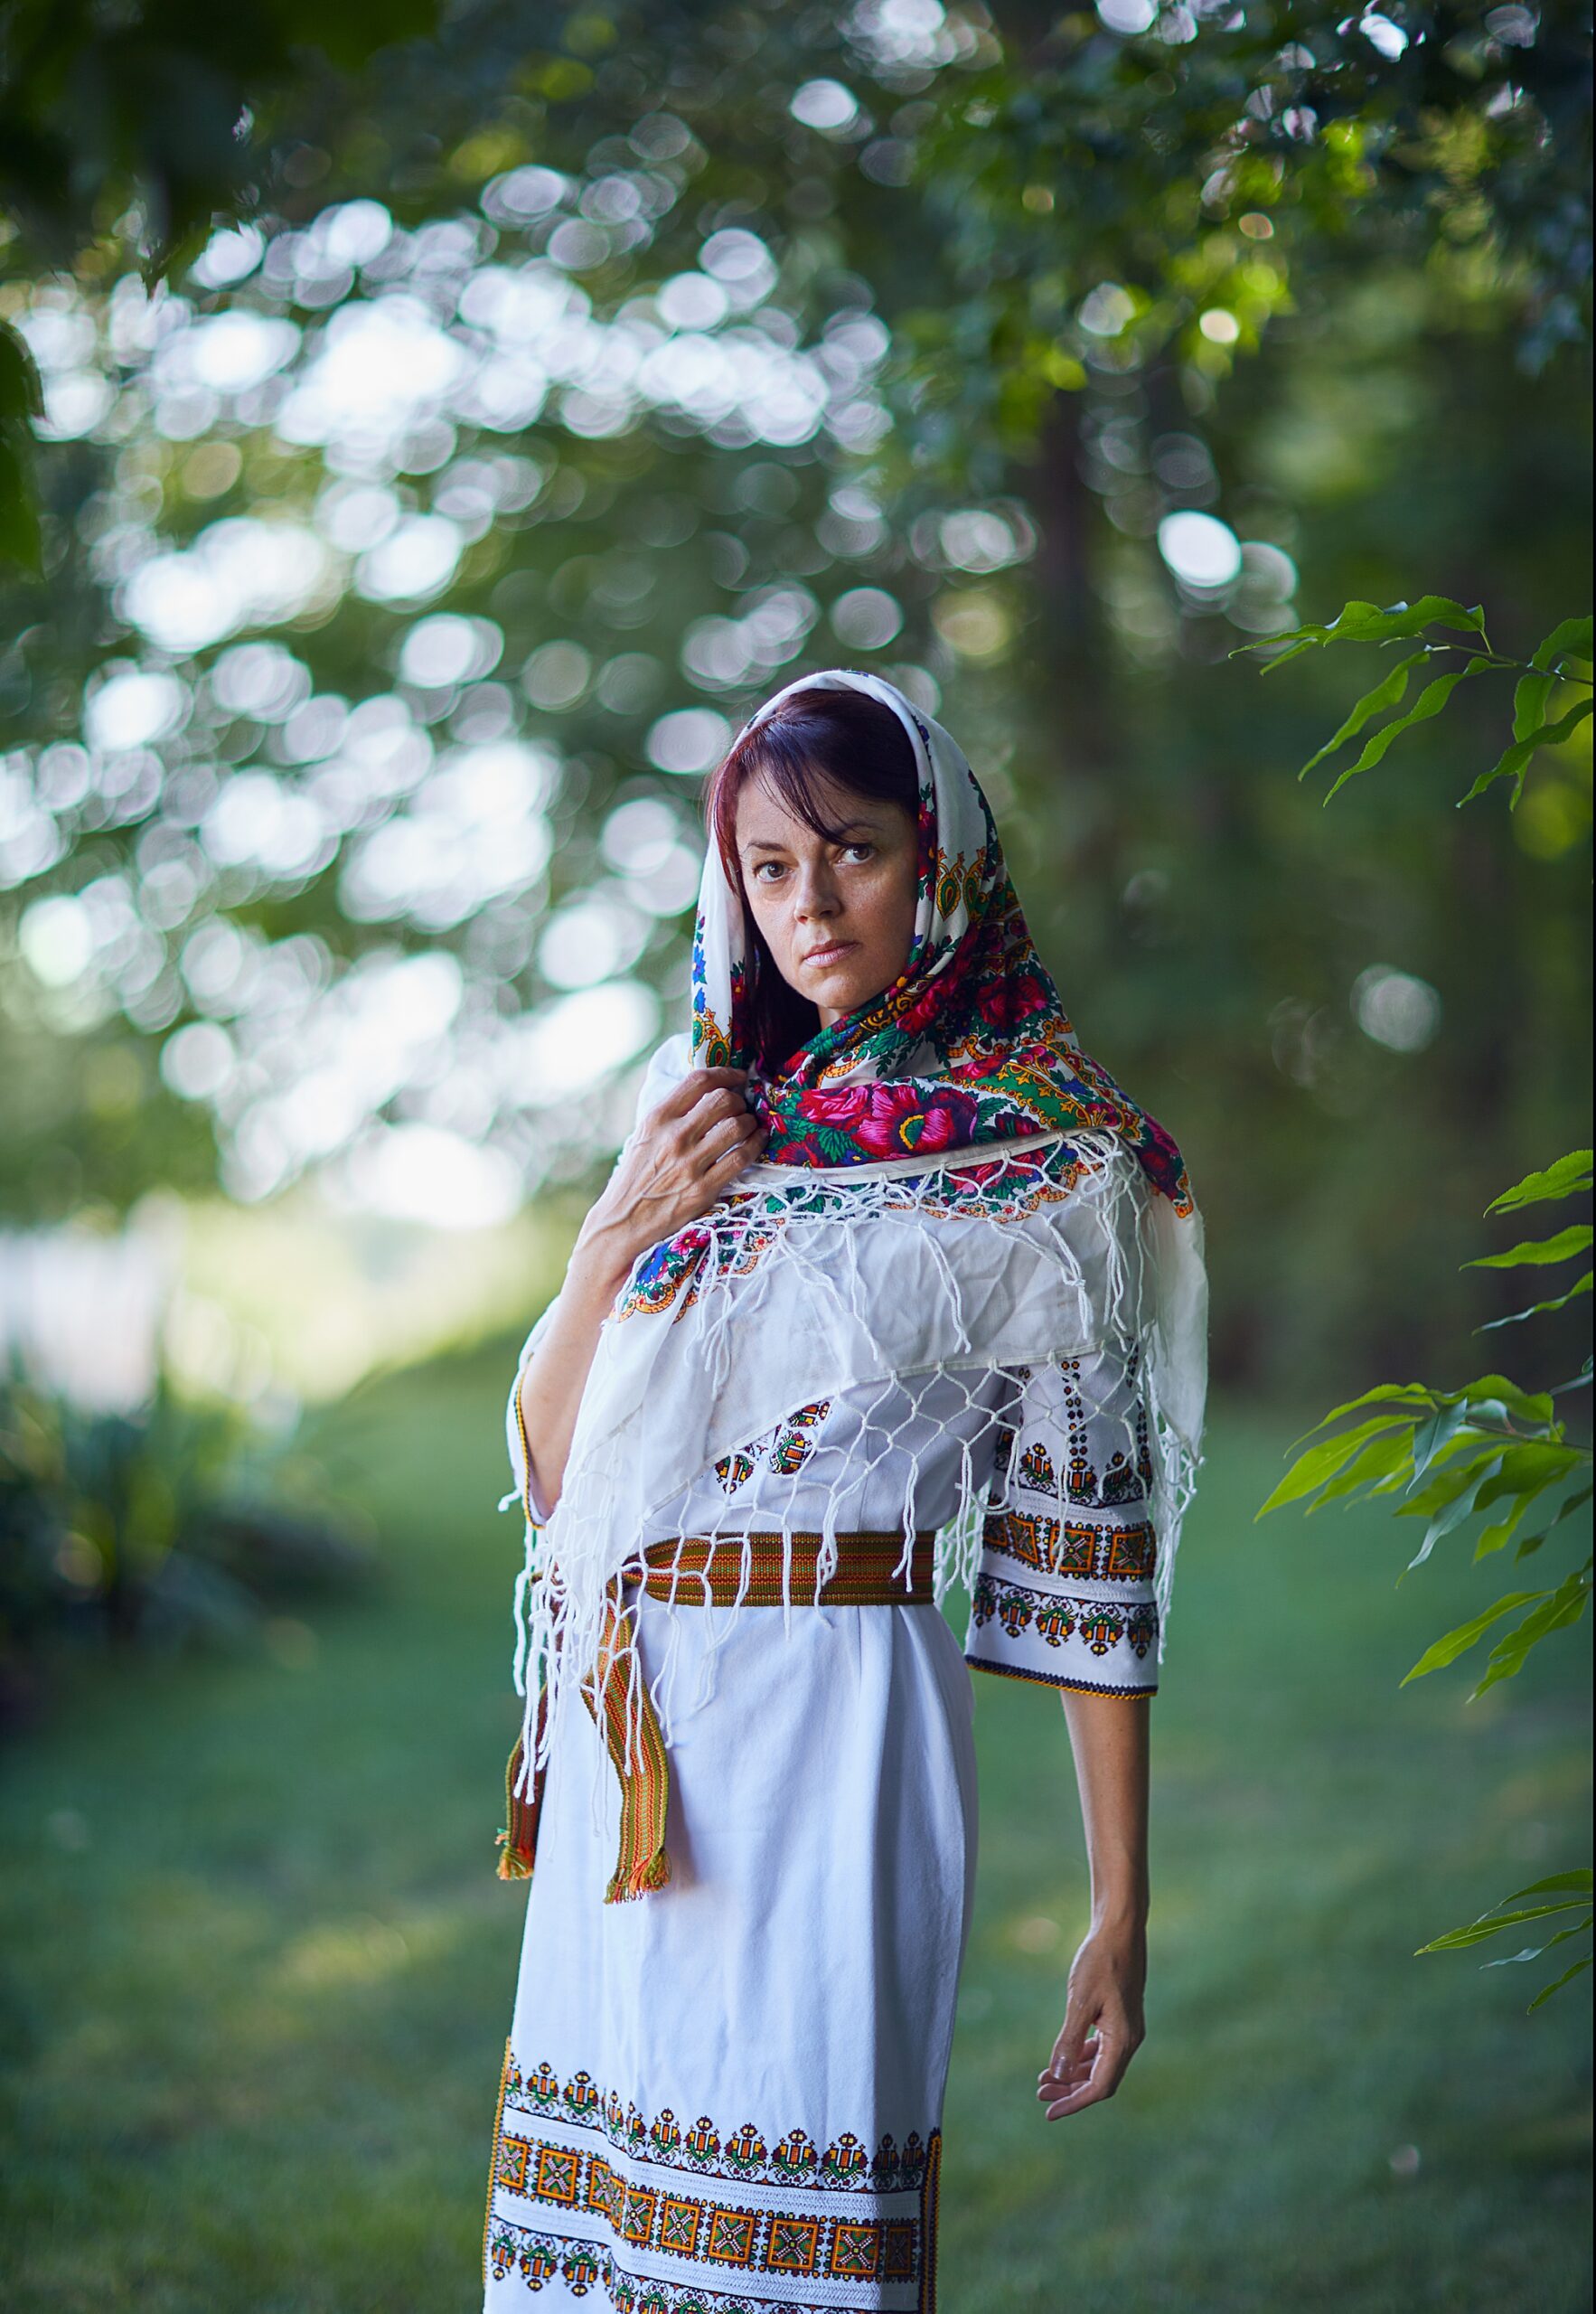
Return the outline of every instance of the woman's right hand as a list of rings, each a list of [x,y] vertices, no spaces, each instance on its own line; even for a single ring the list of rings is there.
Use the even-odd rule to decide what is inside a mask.
[[[745,1165],[757,1158],[765,1142],[765,1127],[748,1106],[745,1091],[748,1072],[738,1068],[694,1068],[646,1115],[624,1150],[614,1174],[582,1226],[574,1259],[594,1258],[619,1285],[637,1256],[709,1210]]]

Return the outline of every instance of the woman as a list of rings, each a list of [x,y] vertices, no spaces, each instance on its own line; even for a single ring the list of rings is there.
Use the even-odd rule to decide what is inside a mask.
[[[1174,1143],[1081,1049],[1028,938],[983,796],[950,735],[879,677],[833,670],[786,686],[745,728],[716,776],[694,949],[691,1034],[669,1038],[647,1069],[635,1127],[579,1236],[561,1292],[522,1350],[508,1427],[529,1546],[518,1597],[518,1681],[528,1699],[500,1871],[532,1881],[502,2095],[483,2253],[486,2307],[572,2305],[599,2287],[618,2308],[668,2314],[928,2309],[934,2305],[941,2111],[972,1887],[976,1827],[972,1686],[939,1601],[954,1580],[972,1589],[965,1660],[1059,1688],[1074,1744],[1092,1874],[1092,1922],[1036,2094],[1051,2121],[1113,2094],[1142,2035],[1148,1733],[1177,1535],[1197,1460],[1205,1370],[1201,1228]]]

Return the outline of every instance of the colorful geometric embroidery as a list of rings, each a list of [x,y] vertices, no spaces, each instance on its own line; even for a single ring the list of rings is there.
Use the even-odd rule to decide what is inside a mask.
[[[806,1463],[816,1441],[810,1434],[822,1424],[831,1406],[828,1399],[805,1405],[785,1418],[785,1422],[714,1463],[716,1475],[726,1493],[735,1493],[753,1477],[762,1458],[771,1472],[781,1476],[793,1476]]]
[[[1092,1653],[1102,1658],[1123,1642],[1141,1660],[1157,1639],[1157,1609],[1151,1601],[1138,1601],[1126,1604],[1037,1591],[983,1574],[978,1577],[972,1598],[972,1624],[981,1630],[996,1618],[1010,1639],[1018,1639],[1032,1629],[1050,1647],[1058,1648],[1077,1632]]]
[[[1090,1451],[1086,1410],[1076,1382],[1082,1364],[1078,1359],[1061,1359],[1058,1363],[1064,1377],[1065,1412],[1068,1428],[1068,1461],[1065,1489],[1071,1501],[1092,1507],[1113,1507],[1145,1499],[1153,1483],[1145,1404],[1139,1397],[1134,1430],[1134,1460],[1122,1450],[1115,1450],[1100,1476]],[[1132,1345],[1126,1364],[1126,1384],[1134,1387],[1140,1350]]]
[[[776,1475],[794,1475],[807,1460],[815,1442],[808,1434],[822,1423],[830,1410],[831,1401],[827,1399],[808,1405],[794,1412],[768,1453],[768,1466]]]
[[[1157,1557],[1156,1534],[1150,1521],[1101,1526],[1011,1510],[990,1512],[983,1524],[983,1547],[988,1552],[1012,1558],[1037,1571],[1084,1579],[1141,1581],[1151,1578]]]
[[[914,2280],[918,2255],[919,2220],[829,2213],[765,2211],[686,2193],[652,2187],[622,2178],[598,2151],[504,2136],[499,2147],[494,2182],[502,2190],[534,2202],[590,2211],[634,2250],[651,2250],[750,2273],[820,2273],[832,2279],[869,2280],[890,2272],[894,2279]]]
[[[497,2281],[515,2272],[534,2293],[558,2275],[579,2296],[601,2282],[616,2314],[839,2314],[839,2300],[796,2299],[784,2290],[777,2301],[762,2295],[753,2300],[739,2289],[728,2293],[695,2278],[681,2284],[626,2272],[606,2244],[573,2242],[498,2216],[490,2227],[486,2262]],[[888,2223],[878,2263],[860,2277],[915,2286],[914,2242],[916,2226]],[[852,2278],[853,2269],[842,2263],[829,2271],[818,2258],[802,2263],[803,2230],[790,2236],[794,2262],[767,2256],[763,2271],[777,2281],[809,2276],[834,2281]],[[789,2220],[776,2219],[771,2228],[787,2245]],[[918,2302],[928,2309],[934,2301],[922,2283]]]
[[[890,2132],[882,2137],[872,2157],[854,2132],[843,2131],[821,2152],[802,2128],[788,2131],[771,2151],[755,2124],[747,2121],[727,2137],[707,2115],[681,2132],[670,2107],[651,2122],[633,2102],[623,2103],[615,2091],[604,2097],[585,2068],[577,2070],[563,2086],[547,2061],[524,2073],[512,2054],[504,2074],[503,2111],[540,2118],[560,2118],[566,2124],[601,2131],[613,2149],[634,2162],[689,2168],[698,2175],[742,2184],[751,2182],[876,2194],[919,2190],[930,2155],[918,2132],[911,2132],[900,2149]]]
[[[756,2314],[752,2301],[691,2279],[682,2286],[630,2271],[619,2262],[624,2252],[681,2261],[735,2276],[907,2286],[924,2309],[934,2303],[939,2131],[925,2144],[913,2132],[901,2149],[886,2134],[870,2159],[857,2134],[841,2131],[821,2155],[807,2131],[789,2130],[771,2150],[752,2121],[725,2137],[705,2115],[684,2135],[667,2108],[651,2123],[634,2103],[600,2092],[588,2073],[578,2069],[563,2086],[547,2062],[523,2072],[507,2052],[492,2187],[550,2210],[598,2219],[609,2238],[579,2239],[524,2225],[490,2206],[483,2268],[498,2280],[517,2274],[534,2293],[559,2274],[577,2296],[602,2282],[615,2307],[632,2314]],[[502,2114],[510,2107],[610,2141],[570,2145],[504,2129]],[[736,2188],[756,2180],[831,2199],[806,2208],[755,2208],[737,2198]],[[664,2168],[667,2154],[678,2157],[656,2180],[623,2176],[606,2153],[618,2147],[633,2160]],[[778,2301],[756,2300],[770,2314],[821,2314],[821,2306],[784,2292]],[[879,2200],[905,2193],[917,2197],[912,2213],[860,2209],[859,2196]],[[713,2192],[716,2178],[734,2188],[730,2196]],[[858,2300],[828,2300],[832,2314]],[[699,2173],[688,2184],[683,2160]]]
[[[652,1249],[634,1268],[613,1311],[617,1319],[672,1309],[680,1316],[697,1303],[705,1282],[753,1273],[790,1219],[845,1218],[863,1201],[868,1212],[908,1211],[934,1220],[980,1217],[1000,1221],[1024,1219],[1045,1205],[1066,1200],[1087,1179],[1102,1171],[1103,1161],[1065,1140],[1024,1161],[1000,1156],[946,1167],[934,1181],[795,1181],[791,1190],[730,1191],[713,1210],[718,1227],[697,1223]]]
[[[1019,1484],[1029,1491],[1040,1492],[1052,1496],[1056,1494],[1056,1479],[1051,1458],[1041,1441],[1033,1441],[1020,1458],[1017,1476]]]

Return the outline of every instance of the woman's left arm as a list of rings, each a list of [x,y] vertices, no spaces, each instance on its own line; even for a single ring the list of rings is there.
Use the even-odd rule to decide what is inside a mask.
[[[1145,2033],[1143,2008],[1149,1897],[1148,1815],[1150,1698],[1062,1688],[1061,1697],[1074,1754],[1090,1869],[1091,1925],[1071,1967],[1065,2019],[1037,2090],[1050,2121],[1113,2095]]]

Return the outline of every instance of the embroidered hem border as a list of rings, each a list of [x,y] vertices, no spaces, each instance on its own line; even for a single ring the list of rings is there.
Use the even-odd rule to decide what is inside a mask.
[[[851,2136],[839,2140],[839,2175],[811,2179],[815,2148],[802,2131],[793,2131],[776,2150],[802,2173],[786,2176],[750,2123],[723,2144],[705,2121],[682,2137],[665,2113],[654,2126],[652,2149],[632,2157],[624,2143],[633,2114],[615,2121],[586,2074],[577,2079],[592,2102],[582,2112],[554,2113],[521,2074],[507,2043],[483,2237],[483,2285],[517,2274],[533,2293],[559,2274],[578,2296],[601,2282],[620,2314],[934,2314],[941,2131],[906,2148],[900,2185],[885,2140],[874,2164]],[[499,2195],[521,2196],[545,2213],[543,2225],[523,2222],[494,2206]],[[682,2280],[624,2262],[682,2261]],[[551,2128],[577,2135],[575,2144],[543,2133]],[[598,2218],[606,2233],[593,2236],[582,2224]],[[506,2111],[533,2130],[506,2125]],[[885,2163],[885,2178],[878,2186],[870,2174]]]

